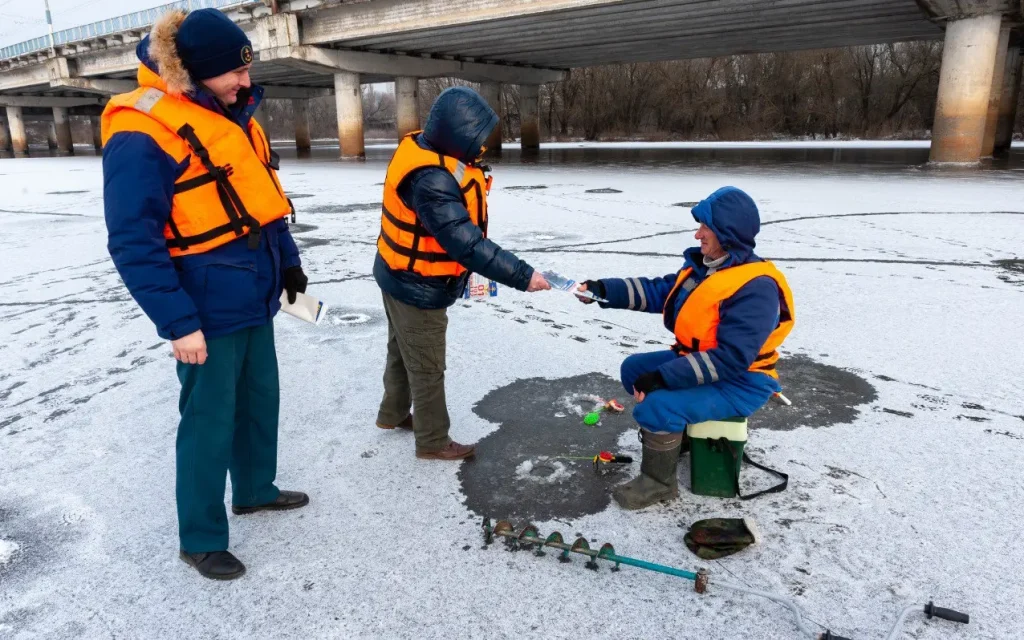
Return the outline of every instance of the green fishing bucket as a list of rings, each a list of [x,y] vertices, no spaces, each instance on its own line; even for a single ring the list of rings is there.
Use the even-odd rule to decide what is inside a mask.
[[[690,444],[691,492],[698,495],[731,498],[738,496],[738,480],[744,455],[744,448],[747,442],[747,419],[740,417],[709,421],[687,425],[687,432]]]

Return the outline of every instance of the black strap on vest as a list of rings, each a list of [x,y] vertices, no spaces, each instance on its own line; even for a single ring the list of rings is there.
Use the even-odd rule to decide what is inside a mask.
[[[666,311],[664,314],[663,325],[670,331],[674,333],[674,317],[672,323],[669,322],[669,315],[666,310],[675,309],[675,305],[681,290],[683,290],[682,283],[678,283],[673,288],[665,302],[663,307]]]
[[[398,218],[386,207],[382,207],[382,211],[385,218],[394,226],[400,230],[415,234],[416,233],[425,232],[425,230],[419,222],[413,223],[404,222]]]
[[[174,194],[182,193],[196,189],[216,181],[215,177],[211,173],[206,173],[194,178],[176,183],[174,187]],[[230,171],[230,164],[224,168]]]
[[[268,177],[280,195],[284,196],[283,192],[274,177],[274,171],[280,171],[280,155],[272,148],[268,138],[263,131],[260,136],[261,143],[265,148],[266,154],[268,159],[264,164]],[[255,145],[252,134],[250,129],[248,138],[252,144],[255,152]]]
[[[696,338],[693,338],[690,346],[684,345],[677,341],[672,347],[672,350],[679,356],[684,356],[691,353],[700,352],[700,340]]]
[[[208,151],[196,135],[194,129],[186,122],[176,133],[187,142],[208,172],[208,173],[180,184],[184,185],[191,183],[189,188],[196,188],[213,181],[216,185],[219,198],[229,221],[229,223],[194,236],[180,237],[180,233],[174,234],[175,225],[171,227],[175,238],[167,242],[169,247],[185,250],[191,245],[207,242],[229,232],[233,232],[237,238],[244,234],[247,226],[249,235],[248,247],[252,250],[258,248],[261,231],[260,223],[250,215],[240,197],[228,178],[232,172],[231,166],[219,167],[212,162]],[[201,178],[206,181],[199,184]],[[176,193],[180,192],[176,184]]]
[[[785,490],[788,486],[789,475],[769,468],[754,461],[744,452],[742,457],[742,461],[756,468],[779,477],[783,480],[780,484],[752,494],[744,495],[741,493],[739,483],[739,472],[734,477],[735,488],[737,497],[741,500],[749,500],[765,494],[781,492]],[[729,441],[726,437],[722,437],[712,442],[717,443],[718,447],[728,452],[732,458],[734,466],[738,465],[736,454]]]
[[[440,262],[456,262],[446,253],[434,253],[401,246],[382,229],[381,236],[387,245],[396,253],[410,259],[410,264],[420,261],[435,263]],[[413,234],[416,239],[414,246],[424,239],[433,238],[418,220],[415,224],[401,221],[385,207],[381,207],[384,217],[393,225],[400,230]]]
[[[381,237],[390,249],[397,254],[409,258],[411,263],[419,261],[434,263],[445,262],[456,262],[446,253],[441,252],[437,253],[420,251],[416,251],[400,245],[392,239],[385,233],[381,233]]]
[[[409,260],[407,271],[413,271],[416,261],[423,260],[433,262],[454,261],[446,254],[427,253],[419,251],[419,245],[422,239],[430,237],[428,232],[422,225],[417,215],[417,219],[413,231],[413,239],[411,248],[407,249],[398,245],[389,238],[386,233],[382,233],[386,243],[399,255],[407,256]],[[447,171],[444,155],[438,152],[438,165]],[[389,219],[393,221],[398,221],[393,215]],[[444,255],[443,260],[435,257],[439,255]],[[390,214],[385,208],[385,214]],[[433,256],[433,259],[428,258],[427,256]]]
[[[487,231],[488,221],[484,207],[484,199],[480,183],[476,180],[473,180],[462,189],[464,205],[466,205],[468,211],[468,203],[465,196],[470,190],[474,190],[477,200],[477,224],[480,228],[484,237],[487,237]]]

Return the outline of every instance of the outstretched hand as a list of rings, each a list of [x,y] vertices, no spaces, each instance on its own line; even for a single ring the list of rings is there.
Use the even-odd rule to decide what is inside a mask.
[[[606,292],[604,284],[599,280],[588,280],[577,286],[577,291],[588,292],[602,299],[606,297]],[[577,295],[577,299],[584,304],[591,304],[596,302],[594,299]]]
[[[591,298],[586,297],[577,295],[577,299],[584,304],[592,304],[596,301]],[[584,292],[589,291],[587,284],[584,283],[577,286],[577,291],[581,291]]]
[[[532,275],[527,291],[528,292],[534,292],[546,290],[550,290],[551,286],[542,274],[536,271]]]

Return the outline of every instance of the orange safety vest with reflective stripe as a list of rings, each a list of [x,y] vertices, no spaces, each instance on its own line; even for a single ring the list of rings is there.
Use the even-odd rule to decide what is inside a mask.
[[[783,274],[769,261],[761,261],[727,268],[714,273],[698,284],[691,277],[693,269],[687,268],[680,272],[675,285],[666,302],[664,314],[668,314],[672,309],[680,288],[691,291],[676,316],[673,332],[677,340],[672,349],[681,357],[693,358],[694,369],[700,371],[696,358],[702,356],[707,363],[708,357],[699,353],[717,347],[717,331],[720,320],[720,305],[754,278],[765,276],[774,279],[779,291],[780,315],[779,323],[761,348],[749,371],[765,373],[778,380],[775,365],[779,358],[778,349],[793,328],[795,321],[795,310],[792,293]]]
[[[102,138],[104,146],[116,133],[128,131],[147,134],[178,163],[189,159],[188,167],[175,183],[171,212],[164,234],[171,255],[175,257],[207,252],[248,233],[250,248],[258,247],[260,227],[294,212],[275,173],[279,165],[265,134],[255,119],[250,119],[248,136],[236,123],[191,101],[187,97],[168,94],[162,89],[163,81],[144,66],[139,73],[141,87],[135,91],[113,97],[106,106],[102,118]]]
[[[396,271],[411,271],[426,277],[457,277],[468,271],[447,254],[437,241],[425,228],[414,210],[408,207],[398,195],[399,186],[407,176],[417,169],[433,166],[443,168],[451,173],[459,184],[471,221],[487,236],[488,217],[486,200],[493,179],[480,167],[465,164],[454,158],[420,148],[414,139],[417,130],[402,139],[388,167],[385,180],[380,234],[377,244],[378,251],[389,268]]]

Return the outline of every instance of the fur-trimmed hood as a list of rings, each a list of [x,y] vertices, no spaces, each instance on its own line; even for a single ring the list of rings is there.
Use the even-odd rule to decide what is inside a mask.
[[[172,10],[162,16],[155,22],[151,31],[138,45],[136,51],[139,60],[146,66],[159,75],[166,85],[168,92],[173,95],[188,95],[194,93],[195,87],[178,51],[175,39],[179,28],[188,14],[183,10]]]

